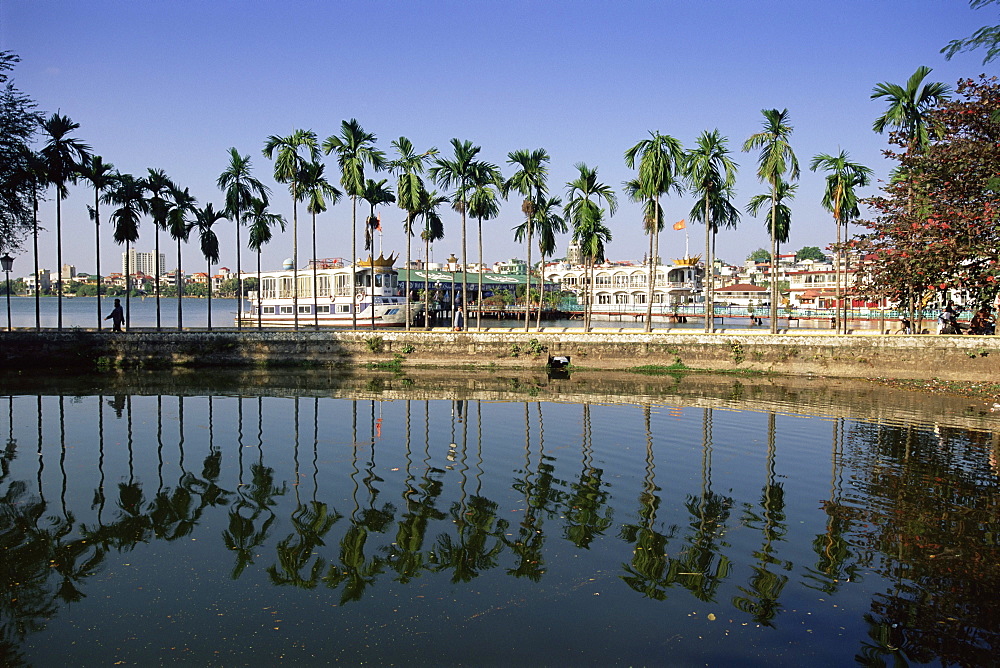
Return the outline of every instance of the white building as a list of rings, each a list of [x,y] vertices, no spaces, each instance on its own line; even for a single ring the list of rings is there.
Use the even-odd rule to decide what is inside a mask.
[[[646,306],[648,295],[649,268],[637,265],[615,265],[605,264],[594,268],[593,277],[594,284],[590,292],[595,312],[635,312]],[[653,305],[665,308],[693,304],[701,299],[703,268],[698,265],[700,257],[678,258],[673,266],[659,265],[654,267]],[[561,289],[575,293],[580,303],[586,302],[590,278],[585,267],[567,264],[547,270],[546,279],[558,283]]]
[[[151,276],[161,275],[165,270],[165,254],[160,252],[159,259],[159,266],[156,265],[156,251],[144,252],[137,251],[131,248],[127,253],[122,253],[122,274],[126,273],[126,258],[128,263],[127,272],[132,275],[139,274]]]

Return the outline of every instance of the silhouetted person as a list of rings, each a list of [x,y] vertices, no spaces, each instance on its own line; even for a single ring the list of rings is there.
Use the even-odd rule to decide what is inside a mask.
[[[112,320],[113,327],[113,331],[118,332],[122,331],[121,326],[125,319],[124,312],[119,299],[116,298],[114,302],[114,307],[112,311],[104,320]]]

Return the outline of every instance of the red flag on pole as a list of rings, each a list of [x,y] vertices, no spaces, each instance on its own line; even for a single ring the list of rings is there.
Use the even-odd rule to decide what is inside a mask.
[[[682,219],[673,225],[673,229],[676,230],[681,230],[686,228],[686,225],[685,220]]]
[[[381,232],[381,215],[380,211],[377,215],[377,222],[376,229]]]

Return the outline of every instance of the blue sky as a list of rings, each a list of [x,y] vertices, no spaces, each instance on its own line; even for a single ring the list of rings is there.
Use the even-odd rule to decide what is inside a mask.
[[[806,169],[812,156],[844,149],[884,180],[892,166],[881,155],[887,140],[870,129],[885,104],[869,99],[874,84],[887,81],[903,84],[920,64],[934,68],[930,79],[953,84],[960,77],[997,73],[997,64],[982,65],[982,52],[960,54],[949,62],[938,52],[948,41],[998,21],[994,7],[972,11],[965,0],[790,0],[673,2],[371,1],[244,1],[0,0],[0,48],[21,55],[14,82],[48,113],[58,110],[82,125],[77,135],[121,170],[139,175],[159,167],[203,202],[223,203],[215,184],[231,146],[252,156],[256,174],[273,188],[273,210],[291,217],[290,199],[261,150],[267,136],[311,128],[323,139],[337,132],[343,119],[356,118],[390,154],[390,141],[405,134],[419,151],[434,146],[446,152],[453,136],[483,146],[481,157],[504,167],[509,150],[543,147],[551,154],[550,191],[562,195],[578,161],[598,168],[600,178],[617,189],[635,174],[624,165],[623,152],[653,130],[672,135],[689,147],[703,130],[720,129],[740,166],[735,202],[742,210],[751,196],[767,190],[756,178],[756,155],[739,152],[744,140],[762,127],[761,108],[788,108],[793,128],[792,145],[803,167],[787,249],[829,245],[835,230],[821,205],[823,177]],[[84,271],[93,270],[92,228],[85,209],[92,196],[81,184],[64,203],[64,259]],[[647,247],[638,206],[624,201],[608,223],[614,237],[607,251],[611,259],[640,261]],[[510,230],[520,222],[520,204],[512,201],[484,228],[487,262],[525,255]],[[350,204],[346,199],[318,218],[318,255],[350,257]],[[737,230],[719,234],[717,255],[734,263],[768,242],[763,220],[745,215]],[[42,264],[55,269],[55,203],[42,204]],[[394,207],[383,209],[384,249],[403,251],[402,213]],[[449,209],[444,214],[446,238],[435,246],[435,261],[460,250],[460,217]],[[292,253],[290,232],[264,250],[265,266],[275,266]],[[684,233],[667,229],[661,237],[662,258],[684,254]],[[235,240],[231,222],[219,228],[223,264],[235,268]],[[687,217],[693,200],[685,195],[663,202],[669,222]],[[111,243],[109,230],[101,262],[118,268],[121,250]],[[195,242],[185,252],[185,269],[196,270],[202,261]],[[701,252],[703,227],[689,225],[691,252]],[[153,248],[152,224],[145,221],[138,249]],[[470,225],[470,261],[475,261],[474,225]],[[308,258],[300,236],[300,265]],[[564,252],[567,237],[560,239],[557,257]],[[167,243],[168,267],[176,265]]]

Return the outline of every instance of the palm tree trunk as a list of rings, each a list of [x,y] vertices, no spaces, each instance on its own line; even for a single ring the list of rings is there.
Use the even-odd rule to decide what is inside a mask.
[[[210,260],[207,264],[207,272],[208,276],[207,287],[207,328],[210,332],[212,328],[212,311],[211,307],[212,293],[212,284],[211,263]]]
[[[530,294],[531,282],[530,272],[531,270],[531,251],[532,229],[532,217],[528,215],[527,223],[528,227],[527,240],[527,262],[525,278],[526,278],[525,291],[525,332],[530,331],[530,322],[531,300]]]
[[[182,330],[182,315],[183,293],[184,276],[182,268],[181,243],[181,238],[177,237],[177,260],[178,264],[175,276],[175,284],[177,299],[177,306],[178,310],[177,323],[178,331]]]
[[[126,310],[125,308],[126,326],[126,331],[130,331],[130,294],[131,290],[130,283],[130,273],[131,275],[129,259],[131,244],[130,242],[126,242],[125,268]]]
[[[35,296],[35,326],[36,332],[40,330],[40,284],[38,253],[38,222],[37,215],[38,207],[37,184],[33,182],[33,251]],[[98,286],[100,281],[100,273],[98,269]],[[97,317],[100,324],[100,310]],[[99,255],[98,257],[98,267],[99,269]]]
[[[298,292],[297,269],[297,197],[294,193],[297,193],[297,181],[293,181],[292,189],[293,195],[293,317],[294,329],[298,331]]]
[[[353,301],[352,310],[352,329],[357,330],[357,301],[355,293],[355,289],[356,271],[355,267],[356,257],[356,210],[357,196],[352,194],[352,238],[350,266],[351,266],[351,274],[350,278],[351,286],[351,296]]]
[[[463,328],[467,328],[467,323],[464,321],[467,316],[467,303],[468,299],[467,282],[467,224],[465,195],[465,184],[463,178],[462,183],[462,271],[462,302],[461,306],[463,310]]]
[[[776,243],[776,205],[777,199],[776,190],[777,186],[776,183],[772,183],[772,199],[770,232],[771,252],[770,276],[771,282],[770,325],[770,333],[776,334],[778,330],[777,315],[777,299],[778,293],[777,270]]]
[[[62,269],[61,221],[61,195],[57,187],[57,199],[56,203],[57,207],[57,289],[57,307],[58,311],[57,320],[57,328],[61,331],[63,320],[62,302],[63,292]]]
[[[154,221],[155,231],[154,283],[156,296],[156,330],[160,332],[161,328],[160,276],[161,270],[159,266],[159,257],[160,253],[159,234],[160,230],[158,225]]]
[[[313,276],[313,301],[314,327],[317,331],[319,329],[318,320],[318,288],[317,267],[316,263],[317,259],[316,238],[316,214],[312,212],[312,254]]]
[[[405,326],[406,331],[410,331],[411,325],[410,300],[410,283],[411,261],[411,248],[412,226],[413,222],[411,213],[407,210],[407,217],[405,225],[406,245],[406,265],[407,277],[405,283],[405,317],[406,321]]]
[[[536,323],[536,331],[540,330],[542,313],[544,308],[545,294],[544,272],[545,264],[545,255],[540,249],[540,280],[539,284],[540,290],[540,300]]]
[[[651,332],[652,326],[652,310],[655,281],[656,263],[656,257],[657,253],[654,247],[654,236],[659,228],[660,220],[659,200],[658,193],[654,199],[655,205],[654,226],[650,233],[649,282],[647,289],[647,298],[646,321],[644,331]]]
[[[97,280],[96,306],[97,310],[97,328],[100,332],[102,328],[102,310],[100,298],[101,297],[100,286],[101,282],[100,265],[100,227],[99,204],[99,189],[95,187],[95,205],[94,209],[95,231],[96,268]],[[37,283],[37,267],[36,269],[36,285]]]
[[[707,193],[704,199],[704,220],[706,229],[705,242],[705,274],[703,278],[704,306],[705,319],[704,328],[705,333],[711,332],[714,327],[714,305],[713,286],[712,284],[714,276],[711,254],[711,222],[709,219],[709,202]]]
[[[430,314],[429,310],[430,302],[430,283],[428,266],[429,264],[429,250],[430,244],[429,235],[425,235],[424,283],[425,285],[424,293],[425,329],[430,329]],[[425,215],[425,227],[426,225],[426,213]]]
[[[242,327],[243,288],[242,274],[241,267],[241,242],[240,237],[241,217],[240,212],[241,206],[237,206],[236,217],[236,249],[237,279],[236,294],[238,302],[237,315],[237,329],[241,331]]]
[[[477,299],[477,323],[476,325],[477,331],[481,331],[481,320],[483,304],[483,254],[482,231],[482,217],[478,217],[478,239],[479,261],[478,286]]]
[[[262,329],[262,294],[261,271],[261,254],[259,250],[257,252],[257,276],[258,280],[257,285],[258,329]]]

